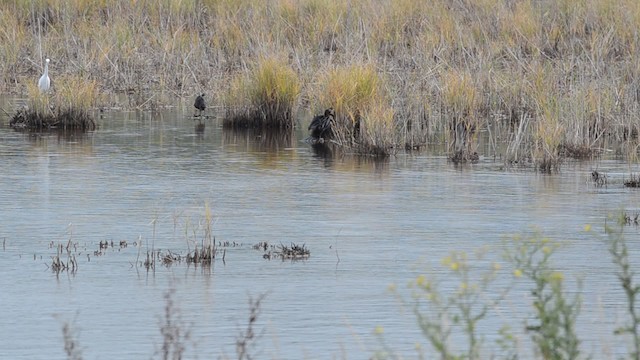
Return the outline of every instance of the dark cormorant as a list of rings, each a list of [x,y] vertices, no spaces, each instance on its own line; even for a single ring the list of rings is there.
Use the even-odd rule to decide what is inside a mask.
[[[324,115],[318,115],[314,117],[311,123],[308,128],[310,132],[310,136],[315,140],[321,140],[319,139],[327,140],[333,136],[332,127],[335,120],[335,113],[333,108],[329,108],[325,110]]]
[[[204,97],[205,94],[204,93],[196,97],[194,104],[194,107],[199,111],[197,116],[203,115],[202,114],[206,108]]]

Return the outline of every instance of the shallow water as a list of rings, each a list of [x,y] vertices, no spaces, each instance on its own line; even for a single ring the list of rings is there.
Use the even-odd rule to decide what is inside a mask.
[[[625,162],[613,160],[565,165],[559,174],[543,175],[528,171],[505,171],[500,163],[484,158],[479,164],[457,167],[438,154],[399,155],[383,162],[340,156],[327,158],[315,153],[298,132],[284,139],[224,132],[215,118],[206,119],[204,132],[198,132],[186,109],[159,113],[113,112],[98,120],[99,130],[85,135],[27,134],[0,127],[0,241],[0,286],[2,290],[0,324],[1,358],[15,359],[64,358],[63,324],[70,323],[85,359],[136,359],[157,356],[163,342],[159,331],[165,305],[164,295],[172,288],[181,327],[190,330],[185,357],[236,357],[235,341],[247,327],[250,299],[266,293],[255,328],[258,337],[250,351],[257,358],[295,359],[306,358],[367,358],[384,345],[373,329],[383,327],[385,344],[400,354],[413,358],[416,341],[430,351],[409,309],[387,290],[392,283],[406,300],[410,300],[409,282],[422,273],[438,276],[448,290],[458,286],[440,260],[451,251],[469,251],[489,247],[484,261],[474,263],[484,270],[500,259],[500,247],[506,237],[537,227],[546,235],[566,244],[553,258],[572,286],[575,276],[583,279],[583,304],[579,325],[583,351],[603,359],[626,351],[624,338],[613,335],[613,329],[625,320],[624,302],[605,243],[581,230],[588,222],[600,234],[606,215],[624,209],[632,213],[639,209],[639,191],[622,188],[622,178],[631,170]],[[177,264],[150,272],[134,264],[149,249],[168,249],[184,255],[201,237],[206,205],[212,209],[215,240],[233,243],[210,269]],[[495,352],[494,335],[503,324],[509,324],[519,337],[521,358],[534,357],[522,325],[532,311],[526,283],[519,281],[508,297],[479,326],[485,337],[484,351],[487,356]],[[312,256],[305,261],[266,260],[251,246],[264,240],[271,244],[305,244]],[[57,243],[66,245],[69,240],[76,244],[78,271],[55,273],[48,268]],[[587,180],[595,167],[609,176],[609,187],[596,188]],[[635,260],[639,246],[636,228],[628,227],[628,237]],[[494,286],[501,289],[512,281],[505,263],[504,272]],[[107,240],[116,243],[97,257],[98,242]],[[465,347],[454,338],[451,343],[460,351]],[[122,239],[129,244],[125,249],[117,246]]]

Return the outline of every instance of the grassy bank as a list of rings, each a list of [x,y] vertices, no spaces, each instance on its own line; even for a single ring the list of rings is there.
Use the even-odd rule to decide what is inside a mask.
[[[452,155],[466,161],[476,150],[478,133],[489,130],[493,143],[507,142],[506,150],[499,152],[511,163],[531,163],[545,171],[555,168],[566,157],[595,156],[606,138],[619,142],[636,141],[639,126],[640,42],[640,4],[632,0],[526,0],[432,1],[340,0],[271,0],[264,2],[212,0],[176,0],[127,2],[34,0],[30,2],[8,1],[0,3],[0,52],[3,58],[0,85],[5,92],[26,93],[26,85],[38,78],[44,56],[52,59],[50,72],[55,89],[61,76],[78,73],[95,80],[101,93],[128,93],[131,106],[148,107],[175,104],[177,98],[192,97],[197,93],[214,94],[214,103],[223,105],[232,85],[255,71],[261,59],[279,56],[280,65],[291,69],[301,84],[293,106],[306,106],[315,110],[333,105],[318,102],[327,98],[320,74],[364,67],[374,70],[387,97],[371,115],[372,122],[387,124],[383,132],[374,134],[395,147],[418,147],[429,141],[446,141]],[[236,100],[235,106],[251,108],[256,100],[247,96]],[[636,146],[627,146],[628,151],[636,153]],[[369,145],[378,149],[379,139]]]

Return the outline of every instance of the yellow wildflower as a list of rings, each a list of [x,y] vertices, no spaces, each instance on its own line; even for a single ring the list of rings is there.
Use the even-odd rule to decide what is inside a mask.
[[[586,232],[590,232],[591,230],[591,226],[590,224],[586,224],[584,227],[584,231]]]
[[[550,280],[553,281],[558,282],[562,282],[563,278],[563,274],[560,272],[554,272],[550,274]]]
[[[448,256],[442,259],[442,264],[445,266],[449,266],[452,262],[452,260],[450,256]]]
[[[382,335],[384,333],[384,329],[381,325],[377,325],[374,329],[374,333],[377,335]]]
[[[515,269],[513,273],[516,278],[520,278],[523,274],[521,270],[519,269]]]

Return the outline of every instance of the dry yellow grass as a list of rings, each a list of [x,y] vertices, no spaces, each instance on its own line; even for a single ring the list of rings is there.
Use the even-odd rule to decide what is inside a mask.
[[[225,124],[230,127],[240,127],[293,128],[295,120],[293,116],[294,107],[300,91],[300,86],[298,75],[283,61],[281,57],[271,56],[262,59],[256,63],[251,71],[238,77],[232,84],[226,97],[227,109],[227,116]]]
[[[234,79],[251,75],[261,58],[276,56],[289,66],[301,83],[297,101],[318,100],[310,105],[314,110],[325,106],[317,96],[320,75],[338,68],[373,66],[387,95],[381,114],[394,113],[393,135],[423,141],[437,139],[450,127],[452,106],[458,107],[453,80],[458,75],[473,83],[475,103],[468,108],[476,113],[477,126],[490,126],[496,118],[513,122],[523,117],[548,122],[550,105],[535,94],[546,94],[556,102],[554,113],[558,128],[550,144],[599,146],[587,137],[594,114],[614,140],[623,141],[632,130],[640,128],[640,111],[636,94],[640,93],[640,39],[634,29],[640,28],[640,2],[633,0],[518,0],[480,0],[471,2],[390,0],[268,0],[264,2],[219,0],[176,0],[136,2],[60,0],[0,2],[0,53],[4,61],[0,70],[0,83],[5,92],[26,93],[28,83],[38,77],[40,60],[47,56],[55,61],[57,77],[82,72],[104,92],[136,94],[132,106],[169,105],[200,92],[212,93],[215,101],[225,105],[226,94],[234,91]],[[534,127],[529,128],[519,145],[525,150],[537,141]],[[533,85],[538,67],[543,67],[547,81],[539,85]],[[389,120],[390,115],[375,116]],[[402,143],[404,139],[389,140]]]
[[[353,65],[333,69],[323,75],[315,97],[318,104],[325,108],[333,107],[336,113],[336,122],[333,132],[337,143],[359,152],[385,156],[392,152],[396,142],[396,138],[393,120],[394,114],[384,84],[384,80],[373,65]]]

